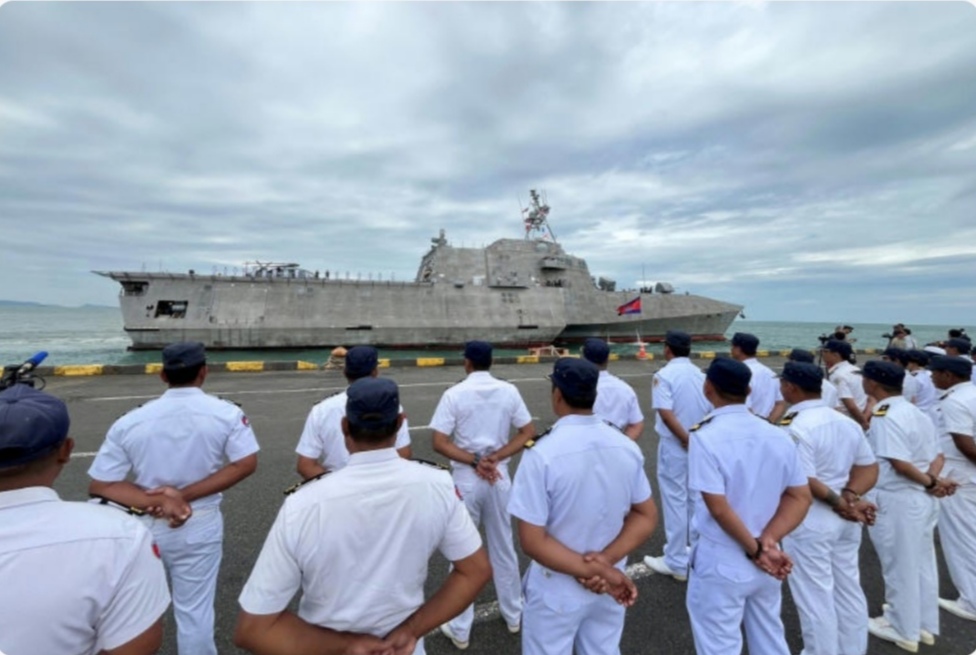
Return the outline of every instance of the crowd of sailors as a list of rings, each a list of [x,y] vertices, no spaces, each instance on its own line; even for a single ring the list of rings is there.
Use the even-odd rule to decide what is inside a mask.
[[[540,434],[517,387],[492,375],[492,344],[472,340],[464,349],[465,379],[445,390],[430,421],[433,447],[451,466],[415,460],[397,383],[378,374],[378,351],[366,345],[348,350],[342,367],[349,387],[312,407],[297,445],[296,469],[304,480],[290,489],[242,591],[234,643],[253,653],[423,654],[425,635],[438,629],[458,650],[468,648],[474,635],[474,599],[493,578],[501,617],[526,655],[619,655],[626,613],[639,594],[624,565],[663,522],[664,552],[643,558],[649,571],[687,584],[685,598],[697,654],[740,653],[788,655],[781,613],[782,582],[787,580],[796,603],[806,655],[866,655],[870,634],[912,653],[939,638],[940,610],[976,623],[976,402],[971,343],[963,330],[950,332],[945,342],[920,348],[899,324],[882,356],[857,367],[848,325],[823,338],[819,352],[794,349],[778,374],[757,359],[758,337],[736,332],[729,357],[714,358],[704,370],[691,361],[691,336],[675,329],[666,333],[663,365],[653,375],[650,396],[658,442],[656,499],[637,443],[646,427],[634,387],[609,372],[610,348],[598,339],[587,340],[579,357],[558,358],[552,368],[550,403],[557,422]],[[202,343],[175,343],[162,351],[165,393],[119,418],[110,428],[89,470],[91,503],[62,502],[52,487],[74,448],[66,404],[23,383],[0,392],[0,652],[16,655],[154,653],[162,646],[162,616],[173,603],[179,655],[216,655],[214,601],[224,535],[220,495],[257,470],[259,444],[240,406],[205,393],[206,353]],[[882,613],[871,618],[860,580],[859,551],[865,526],[882,567],[885,601]],[[424,598],[429,559],[436,550],[453,565],[435,593]],[[935,527],[958,598],[939,598]],[[520,572],[514,539],[532,563]],[[509,460],[522,456],[513,475]]]

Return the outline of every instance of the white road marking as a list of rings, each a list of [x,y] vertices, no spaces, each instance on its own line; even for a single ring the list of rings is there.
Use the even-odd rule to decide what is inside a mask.
[[[75,452],[71,454],[71,459],[78,458],[82,458],[93,457],[97,455],[97,451],[93,452]]]

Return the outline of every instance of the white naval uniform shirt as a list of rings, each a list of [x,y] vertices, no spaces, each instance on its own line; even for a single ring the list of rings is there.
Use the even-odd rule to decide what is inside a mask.
[[[62,502],[53,488],[29,487],[0,493],[0,651],[12,655],[89,655],[124,645],[152,626],[167,609],[170,599],[162,562],[155,553],[151,535],[135,518],[113,508],[73,502]]]
[[[297,454],[319,461],[327,471],[336,471],[346,466],[349,460],[349,453],[346,447],[344,435],[341,428],[341,420],[345,417],[347,394],[345,390],[319,402],[310,410],[296,449]],[[400,449],[411,445],[408,422],[406,416],[396,437],[395,448]],[[400,413],[404,411],[401,404]]]
[[[967,458],[956,446],[951,434],[956,434],[976,437],[976,387],[970,382],[961,382],[946,390],[939,402],[940,430],[940,447],[945,456],[945,465],[942,475],[961,484],[976,485],[976,464]]]
[[[163,395],[125,414],[112,425],[88,472],[91,478],[104,482],[124,481],[131,470],[135,472],[134,484],[146,490],[166,485],[181,488],[201,480],[218,471],[228,462],[233,462],[258,452],[259,446],[245,414],[236,404],[207,394],[197,387],[169,388]],[[191,506],[196,510],[219,505],[222,495],[218,493],[192,501]]]
[[[652,385],[652,405],[655,410],[669,410],[674,412],[679,423],[686,429],[696,424],[713,408],[702,391],[706,375],[686,357],[677,357],[672,359],[661,369],[654,374]],[[676,439],[656,411],[655,430],[660,436]]]
[[[781,422],[786,431],[796,442],[803,471],[808,478],[815,478],[837,493],[847,484],[852,465],[867,466],[877,461],[858,423],[827,406],[820,400],[807,400],[794,405]]]
[[[929,416],[935,425],[939,420],[937,409],[938,400],[941,393],[934,385],[931,376],[931,372],[926,369],[908,372],[916,380],[916,396],[915,405]]]
[[[285,611],[296,592],[303,591],[297,615],[307,622],[327,628],[383,636],[422,606],[429,559],[436,549],[451,562],[471,556],[481,545],[481,538],[455,489],[451,475],[445,470],[400,458],[393,448],[351,454],[347,467],[302,486],[286,499],[270,531],[251,574],[238,600],[246,612],[261,616]]]
[[[605,370],[601,370],[598,378],[597,395],[593,408],[593,412],[602,419],[609,422],[621,430],[628,426],[644,422],[644,417],[640,409],[638,399],[635,391],[629,384]]]
[[[919,384],[915,377],[906,369],[902,387],[902,394],[908,401],[917,406],[918,402]]]
[[[531,416],[518,390],[513,384],[496,378],[486,371],[473,371],[463,380],[447,389],[440,399],[430,422],[431,429],[453,437],[454,444],[468,452],[484,455],[497,451],[509,442],[511,428],[519,429],[531,422]],[[469,465],[451,460],[452,468],[470,469]]]
[[[689,451],[689,489],[694,494],[708,493],[725,496],[729,504],[752,534],[758,536],[775,513],[786,488],[808,484],[795,444],[783,431],[751,413],[743,403],[716,408],[691,435]],[[695,502],[693,530],[700,538],[742,552],[741,546],[715,521],[704,502]],[[747,558],[732,558],[729,564],[754,566]]]
[[[923,486],[897,473],[888,460],[894,459],[909,462],[924,473],[940,452],[934,425],[927,415],[898,394],[878,403],[873,413],[867,434],[868,440],[879,462],[879,477],[875,489],[885,491],[896,491],[908,489],[924,492]]]
[[[822,380],[821,399],[824,405],[832,409],[838,409],[841,404],[838,393],[837,387],[828,379]]]
[[[762,418],[768,418],[773,409],[776,402],[783,400],[778,379],[775,373],[757,359],[753,357],[747,359],[742,362],[749,368],[752,374],[750,380],[750,392],[746,401],[746,405],[753,413]]]
[[[862,378],[857,367],[847,361],[841,361],[831,367],[828,372],[829,379],[837,388],[840,401],[846,398],[853,399],[858,408],[862,411],[866,408],[868,401],[867,395],[863,389]],[[846,407],[840,404],[843,413],[847,413]]]
[[[573,415],[561,417],[548,434],[538,439],[532,447],[525,450],[515,476],[508,508],[510,514],[532,525],[544,527],[549,535],[576,553],[600,551],[616,538],[631,507],[651,497],[650,484],[644,470],[644,457],[635,442],[605,423],[596,415]],[[574,581],[568,588],[588,593]],[[627,562],[625,558],[616,564],[621,570]]]

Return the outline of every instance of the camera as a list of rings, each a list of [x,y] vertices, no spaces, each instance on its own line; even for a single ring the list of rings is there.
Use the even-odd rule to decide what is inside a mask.
[[[825,333],[823,334],[822,334],[817,337],[821,344],[825,344],[833,337]]]
[[[891,334],[889,333],[885,333],[881,335],[882,337],[883,338],[889,340],[893,339],[895,337]]]

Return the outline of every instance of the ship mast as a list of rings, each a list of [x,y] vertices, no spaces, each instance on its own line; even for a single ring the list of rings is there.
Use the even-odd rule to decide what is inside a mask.
[[[525,229],[525,238],[529,239],[533,233],[537,232],[541,233],[541,239],[546,239],[547,235],[550,240],[555,243],[556,239],[555,235],[550,226],[547,219],[550,209],[548,205],[536,190],[532,189],[530,192],[530,206],[521,210],[524,217],[523,221]]]

